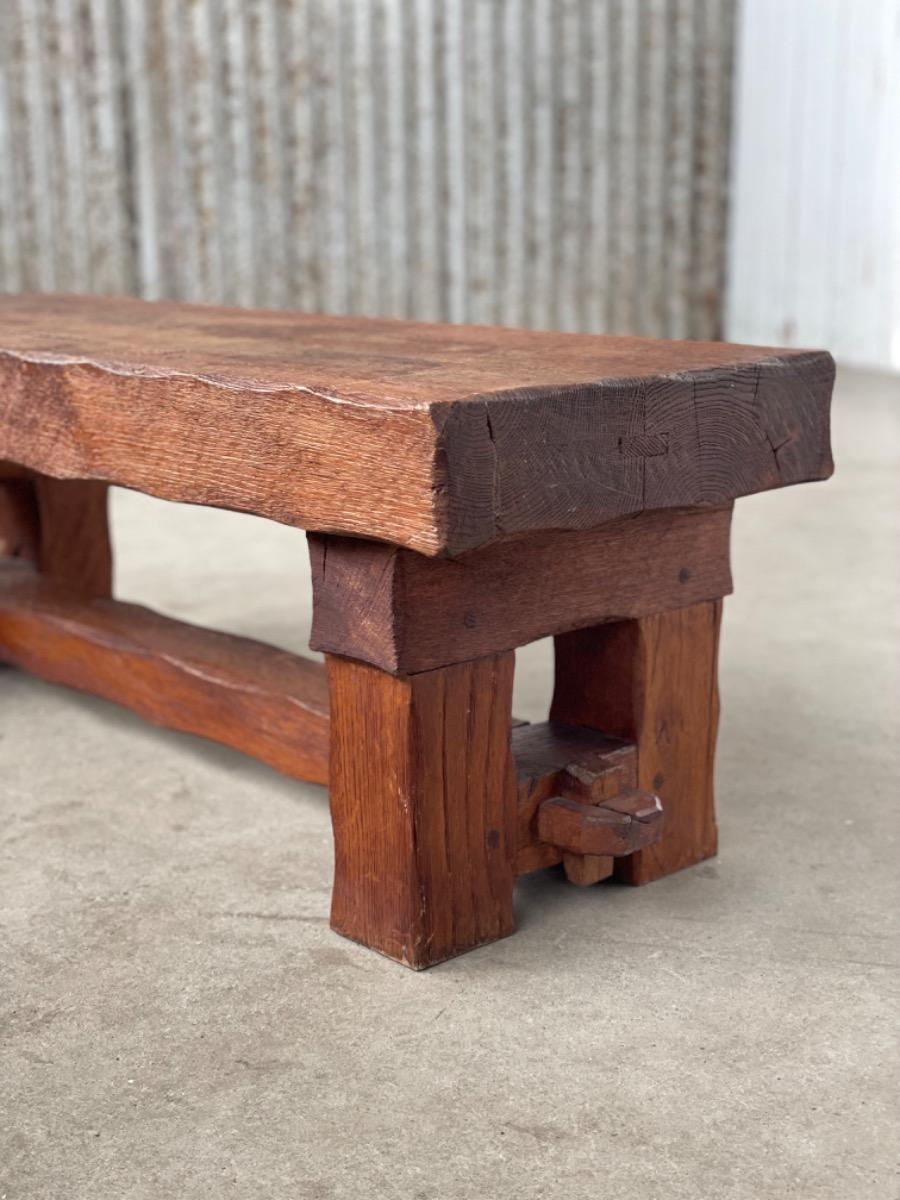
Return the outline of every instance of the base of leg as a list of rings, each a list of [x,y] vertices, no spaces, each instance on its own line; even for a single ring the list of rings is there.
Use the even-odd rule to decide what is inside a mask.
[[[513,654],[504,654],[410,676],[395,676],[352,659],[327,657],[331,705],[330,797],[335,839],[335,876],[331,922],[336,931],[414,969],[425,968],[513,932],[513,861],[517,796],[510,749]]]

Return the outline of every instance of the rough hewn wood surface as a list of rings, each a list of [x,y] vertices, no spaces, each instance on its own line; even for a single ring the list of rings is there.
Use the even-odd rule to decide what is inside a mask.
[[[112,592],[112,548],[108,517],[108,484],[89,480],[60,480],[39,476],[33,479],[40,535],[37,564],[42,575],[47,579],[65,586],[69,591],[85,597],[109,597]]]
[[[66,586],[80,596],[110,596],[112,587],[112,551],[107,509],[108,485],[94,481],[58,480],[40,476],[15,464],[0,462],[0,557],[22,558],[34,562],[45,577]]]
[[[564,853],[562,859],[567,881],[580,887],[592,886],[612,876],[614,872],[615,858],[610,855],[600,855]]]
[[[509,653],[411,676],[393,676],[351,659],[327,656],[332,716],[330,791],[335,843],[335,876],[332,906],[332,928],[418,970],[513,932],[513,860],[515,836],[516,790],[510,747],[513,656]]]
[[[637,756],[634,744],[592,729],[555,723],[539,723],[513,728],[511,740],[518,787],[518,802],[515,873],[519,875],[554,865],[565,858],[561,849],[541,840],[538,834],[538,816],[541,804],[563,790],[576,792],[578,785],[574,776],[585,774],[591,778],[591,798],[597,800],[611,797],[623,789],[637,786]],[[610,872],[606,872],[589,881],[595,882]]]
[[[1,297],[0,302],[0,455],[51,475],[115,481],[166,498],[252,511],[299,527],[380,538],[433,555],[456,555],[514,532],[585,528],[647,508],[722,505],[743,494],[829,476],[832,468],[828,439],[828,409],[834,369],[829,355],[727,345],[461,327],[77,297]]]
[[[36,500],[33,487],[29,479],[2,475],[3,464],[0,464],[0,558],[21,558],[36,562],[40,541],[40,533]]]
[[[547,842],[571,854],[594,857],[625,856],[658,841],[663,827],[663,808],[657,797],[640,789],[628,789],[603,804],[586,804],[568,797],[552,797],[541,804],[538,817],[538,834],[541,841]]]
[[[239,749],[291,776],[320,783],[328,782],[328,689],[321,665],[254,641],[207,630],[168,618],[140,606],[102,599],[89,600],[36,574],[28,563],[0,562],[0,660],[20,667],[44,679],[98,695],[123,705],[156,724],[200,735]]]
[[[638,743],[638,786],[663,797],[666,827],[660,842],[616,862],[616,875],[628,883],[643,884],[714,855],[717,843],[713,787],[713,768],[718,719],[717,658],[722,602],[712,601],[650,617],[571,632],[556,638],[556,681],[550,720],[592,727]]]
[[[309,534],[314,600],[311,648],[358,658],[393,672],[411,673],[510,649],[573,628],[685,606],[730,593],[729,544],[731,506],[715,509],[658,510],[616,520],[592,530],[532,535],[512,539],[453,560],[435,559],[382,543],[321,534]]]

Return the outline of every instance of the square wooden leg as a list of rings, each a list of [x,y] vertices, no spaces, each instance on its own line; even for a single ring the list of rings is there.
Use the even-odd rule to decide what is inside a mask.
[[[418,970],[513,932],[512,899],[517,793],[510,748],[511,708],[514,656],[506,653],[412,675],[392,675],[365,663],[333,655],[327,657],[331,707],[330,797],[335,840],[335,876],[332,909],[332,928]]]
[[[0,463],[0,557],[15,557],[32,561],[46,578],[65,586],[75,597],[109,597],[112,586],[112,554],[107,512],[108,485],[88,480],[57,480],[18,468],[6,468],[16,474],[5,474]]]
[[[40,529],[40,547],[37,561],[41,573],[56,582],[64,585],[74,594],[86,597],[108,597],[112,590],[112,553],[108,519],[108,485],[90,480],[58,480],[38,475],[34,480]]]
[[[646,883],[715,855],[717,843],[713,786],[714,757],[718,719],[717,657],[722,601],[716,600],[633,620],[592,627],[556,637],[556,680],[550,720],[596,728],[638,743],[638,786],[660,795],[666,815],[663,835],[658,843],[616,861],[616,876],[633,885]]]

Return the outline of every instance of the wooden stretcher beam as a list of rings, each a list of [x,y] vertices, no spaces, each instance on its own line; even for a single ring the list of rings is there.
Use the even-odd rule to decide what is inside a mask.
[[[217,632],[175,620],[138,605],[105,599],[84,599],[38,575],[28,563],[11,560],[0,563],[0,659],[49,681],[86,691],[122,705],[155,724],[206,737],[245,752],[292,777],[319,783],[327,783],[329,723],[328,692],[322,665],[252,640]]]

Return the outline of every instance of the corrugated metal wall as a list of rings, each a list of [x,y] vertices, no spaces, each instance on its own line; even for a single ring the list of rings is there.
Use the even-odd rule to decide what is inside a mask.
[[[40,0],[0,0],[0,288],[124,292],[232,303],[550,327],[706,337],[718,331],[723,264],[733,0]]]

